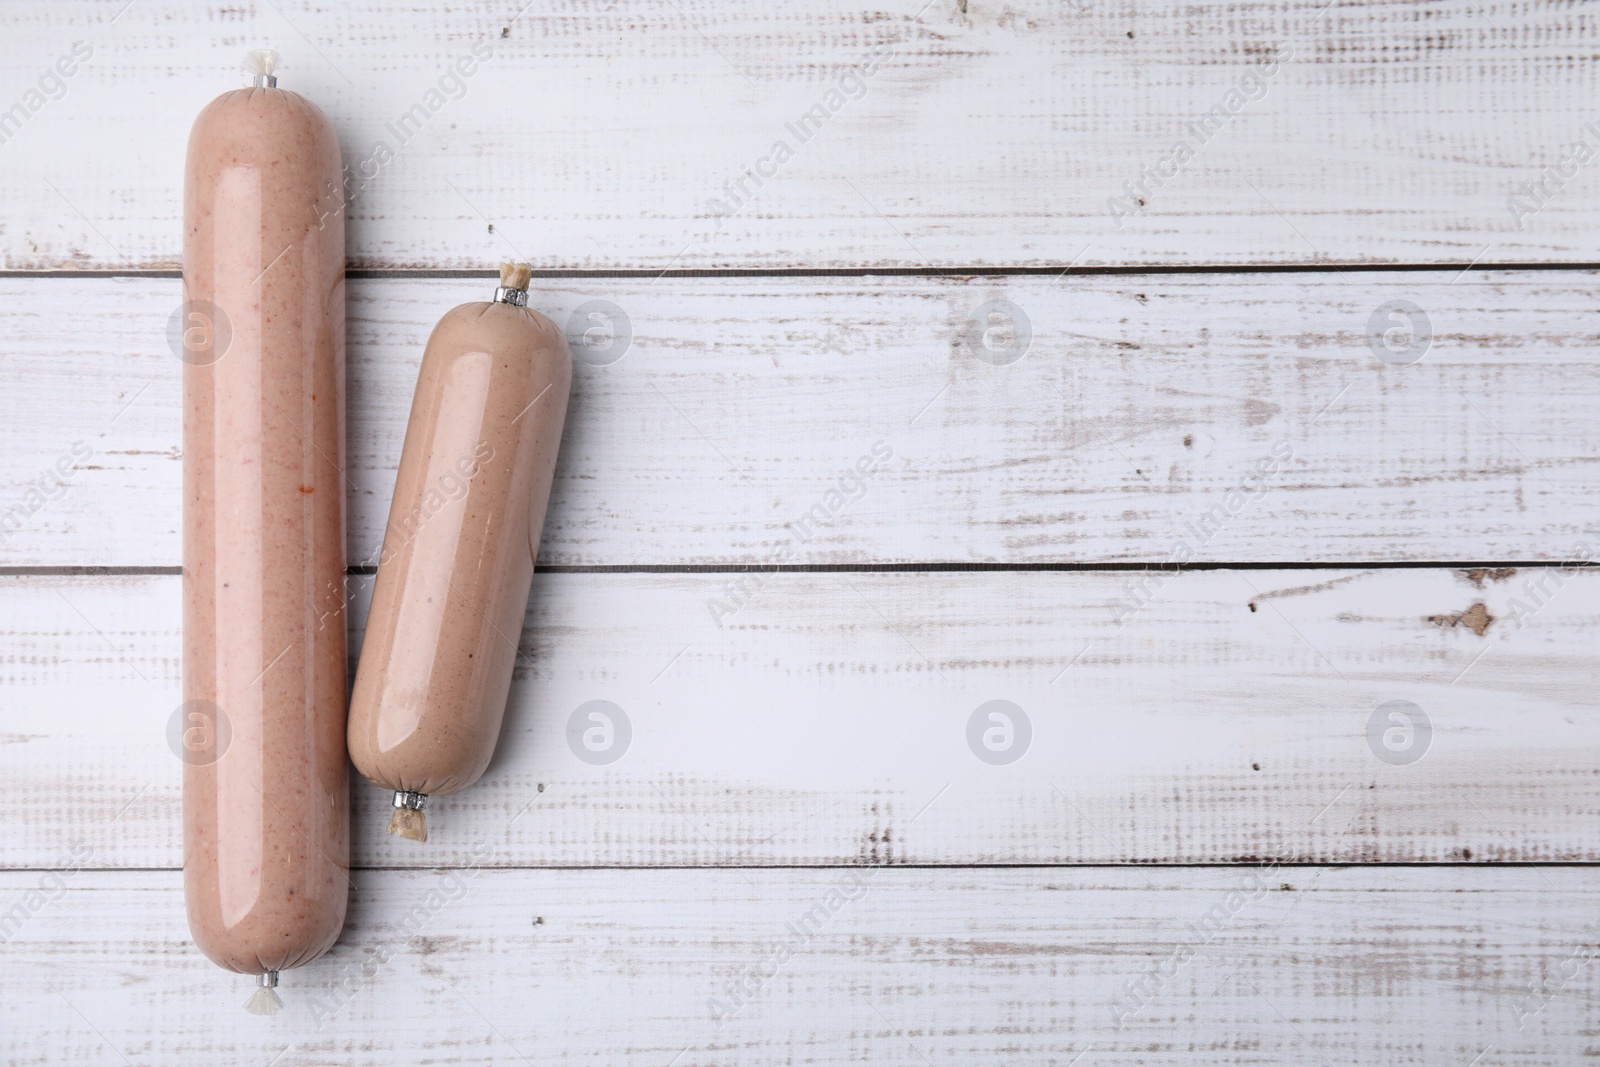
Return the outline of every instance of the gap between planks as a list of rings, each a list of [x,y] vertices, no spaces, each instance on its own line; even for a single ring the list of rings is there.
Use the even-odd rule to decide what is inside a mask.
[[[945,872],[1054,870],[1078,872],[1137,870],[1230,870],[1257,868],[1269,863],[1273,868],[1317,870],[1442,869],[1528,869],[1539,870],[1600,868],[1600,861],[1328,861],[1290,860],[1264,857],[1229,861],[1197,862],[1045,862],[881,863],[875,864],[841,863],[657,864],[624,863],[614,864],[504,864],[448,863],[430,867],[405,866],[394,864],[352,864],[347,869],[352,872],[411,872],[435,870],[484,870],[502,872],[615,872],[786,871],[892,870]],[[83,869],[117,873],[179,873],[182,866],[150,866],[93,868],[17,865],[0,865],[0,873],[75,873]]]
[[[1382,561],[1358,562],[1329,561],[1281,563],[1270,561],[1197,562],[1165,565],[1136,562],[1075,563],[1069,562],[947,562],[856,564],[540,564],[534,572],[545,574],[625,574],[860,573],[969,573],[990,572],[1109,573],[1174,573],[1241,570],[1486,570],[1554,567],[1585,569],[1600,567],[1600,561],[1550,560]],[[108,565],[0,565],[0,577],[181,576],[182,566]],[[373,565],[347,566],[346,576],[371,576],[377,572]]]
[[[648,268],[582,269],[534,269],[530,277],[549,279],[700,279],[770,277],[774,278],[929,277],[933,278],[1063,276],[1067,274],[1094,276],[1141,276],[1372,273],[1535,271],[1547,272],[1600,270],[1600,262],[1470,262],[1384,264],[1380,263],[1300,263],[1233,266],[1222,264],[1164,265],[1158,264],[1009,266],[778,268],[687,268],[660,270]],[[183,271],[172,268],[90,270],[72,269],[0,269],[0,280],[15,278],[103,279],[120,278],[179,279]],[[375,268],[346,266],[347,279],[455,280],[497,277],[495,269],[429,268]]]

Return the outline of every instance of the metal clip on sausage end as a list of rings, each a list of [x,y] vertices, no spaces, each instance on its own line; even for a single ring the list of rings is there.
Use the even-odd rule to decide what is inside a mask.
[[[531,265],[526,263],[515,263],[507,261],[500,265],[500,284],[494,295],[494,301],[524,308],[527,303],[527,291],[531,277]]]
[[[257,88],[274,88],[278,84],[274,72],[280,55],[273,49],[256,49],[247,53],[242,65],[244,70],[252,75],[252,85]]]
[[[388,829],[388,833],[419,842],[427,842],[426,818],[423,812],[427,801],[427,795],[413,791],[402,790],[395,792],[393,802],[394,810]]]
[[[278,981],[278,971],[272,970],[258,976],[257,989],[246,1004],[246,1010],[255,1015],[275,1015],[283,1006],[282,1001],[275,991]]]

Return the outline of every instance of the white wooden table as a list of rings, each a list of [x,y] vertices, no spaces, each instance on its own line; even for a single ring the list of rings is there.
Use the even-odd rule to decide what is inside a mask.
[[[1556,2],[936,0],[858,7],[837,0],[379,3],[6,2],[0,37],[0,490],[0,1033],[11,1064],[1280,1064],[1569,1064],[1598,1053],[1600,805],[1600,518],[1600,166],[1571,147],[1599,148],[1600,21],[1593,5]],[[164,338],[179,297],[182,150],[191,118],[261,44],[283,52],[282,80],[326,109],[360,178],[349,214],[349,474],[354,652],[423,340],[445,308],[483,295],[500,257],[535,263],[534,305],[583,336],[569,423],[504,736],[486,779],[434,809],[426,848],[382,835],[384,795],[358,782],[351,920],[333,952],[283,979],[284,1014],[245,1015],[246,982],[211,966],[189,943],[180,894],[179,767],[164,738],[179,692],[179,366]],[[591,699],[620,707],[631,734],[611,763],[584,762],[567,742],[569,717]]]

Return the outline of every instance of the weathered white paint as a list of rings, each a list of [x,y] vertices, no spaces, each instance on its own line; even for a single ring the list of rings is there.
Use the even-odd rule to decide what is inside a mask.
[[[1600,329],[1593,318],[1594,272],[1328,274],[1040,278],[738,278],[537,282],[533,302],[565,325],[589,301],[611,301],[626,314],[632,349],[608,367],[581,363],[540,557],[551,564],[959,563],[1236,561],[1565,560],[1586,540],[1600,544]],[[0,564],[174,566],[179,562],[179,363],[165,345],[166,324],[181,296],[176,279],[0,279],[0,334],[8,338],[8,388],[0,396],[0,510],[20,508],[17,531],[0,541]],[[348,483],[352,564],[376,559],[421,351],[434,322],[449,306],[487,296],[490,279],[352,280],[350,290]],[[1424,308],[1432,338],[1419,363],[1395,366],[1375,358],[1366,333],[1375,310],[1395,299]],[[984,362],[964,340],[978,307],[1010,300],[1032,324],[1028,353],[1008,366]],[[94,451],[59,497],[27,511],[28,488],[79,444]],[[849,479],[877,442],[892,453],[858,489]]]
[[[306,93],[331,116],[359,191],[348,208],[352,262],[359,266],[483,267],[511,254],[555,268],[787,267],[1406,262],[1593,262],[1600,258],[1600,167],[1571,163],[1573,143],[1600,144],[1595,112],[1600,30],[1583,9],[1559,0],[1462,4],[1261,0],[1125,4],[902,0],[865,7],[842,0],[770,0],[733,9],[712,0],[585,1],[525,6],[521,0],[471,0],[443,5],[288,1],[220,7],[147,0],[74,0],[11,10],[5,34],[0,109],[26,103],[39,78],[81,40],[94,54],[0,146],[0,266],[14,269],[168,267],[178,264],[181,228],[180,161],[190,120],[213,95],[243,85],[242,53],[265,42],[283,52],[279,83]],[[1544,180],[1549,194],[1532,214],[1510,203],[1523,185]],[[711,203],[742,178],[747,202],[728,219]],[[828,116],[804,141],[792,126],[818,104]],[[827,94],[877,53],[882,61],[833,100]]]
[[[73,872],[0,952],[7,1054],[18,1064],[224,1063],[340,1065],[605,1063],[650,1066],[766,1063],[1083,1064],[1323,1063],[1568,1065],[1592,1054],[1596,893],[1590,873],[1576,870],[1247,868],[1191,870],[882,870],[360,872],[343,940],[323,959],[281,977],[285,1011],[268,1020],[243,1013],[250,981],[215,969],[188,943],[178,872]],[[0,874],[0,904],[26,900],[40,874]],[[1113,997],[1143,978],[1146,1006],[1115,1021]],[[745,1004],[718,1026],[713,1000],[743,979]],[[791,925],[816,931],[779,963]]]
[[[1531,570],[1498,578],[1445,570],[1315,571],[1197,571],[1135,591],[1137,575],[1110,573],[788,573],[764,578],[744,605],[713,620],[728,574],[542,574],[537,580],[506,725],[490,772],[468,792],[433,802],[426,847],[385,836],[388,795],[365,783],[356,786],[356,862],[387,867],[464,863],[477,839],[492,842],[498,862],[523,866],[1243,862],[1272,854],[1328,862],[1598,860],[1592,830],[1600,809],[1600,726],[1592,712],[1600,574]],[[7,864],[48,867],[74,832],[91,836],[99,866],[173,867],[179,864],[178,765],[164,733],[179,700],[179,577],[0,579],[8,658],[0,766],[7,788]],[[575,711],[592,700],[612,701],[631,725],[631,740],[609,766],[584,763],[566,738]],[[1026,748],[1014,723],[1009,766],[983,763],[968,744],[969,719],[989,700],[1013,701],[1032,728]],[[1404,721],[1378,718],[1410,765],[1382,761],[1367,734],[1377,708],[1395,699],[1415,703],[1432,728],[1407,740]],[[1004,748],[1006,724],[984,714],[978,727]],[[370,580],[356,580],[353,616],[360,621]]]
[[[179,886],[178,769],[162,731],[178,699],[178,577],[0,577],[0,962],[4,1057],[12,1064],[530,1062],[678,1065],[761,1062],[1565,1064],[1594,1054],[1593,879],[1576,868],[1494,869],[1483,861],[1596,861],[1600,741],[1592,711],[1600,576],[1417,569],[1206,571],[1144,586],[1130,573],[944,572],[750,575],[736,611],[727,573],[540,575],[499,758],[473,791],[437,802],[423,849],[381,835],[383,796],[358,784],[352,921],[333,954],[284,980],[289,1011],[271,1022],[242,1014],[246,981],[221,975],[188,944]],[[354,266],[480,269],[513,254],[546,268],[932,268],[1600,261],[1596,165],[1567,165],[1593,114],[1600,23],[1564,2],[1103,5],[945,1],[866,11],[832,0],[782,0],[738,10],[701,0],[427,5],[74,1],[9,9],[0,52],[0,269],[176,268],[187,121],[261,43],[284,51],[283,79],[324,106],[356,166],[457,59],[479,53],[472,75],[355,197],[347,214]],[[612,367],[581,366],[543,557],[563,565],[1163,563],[1185,539],[1191,558],[1228,562],[1562,561],[1599,539],[1594,401],[1600,391],[1591,271],[975,277],[599,278],[538,283],[534,303],[564,322],[585,301],[611,300],[631,319],[634,347]],[[178,365],[163,344],[175,278],[0,278],[0,514],[0,566],[172,568],[178,561]],[[484,279],[354,280],[350,286],[350,559],[375,553],[421,344],[442,310],[485,293]],[[876,47],[883,63],[730,219],[708,203]],[[866,885],[720,1029],[709,1004],[829,893]],[[1287,58],[1178,173],[1113,206],[1231,86],[1275,52]],[[966,746],[968,717],[995,698],[1025,709],[1034,735],[1018,763],[987,765]],[[629,750],[609,767],[580,762],[564,738],[572,710],[601,698],[627,711]],[[1412,366],[1380,362],[1366,337],[1375,309],[1401,299],[1423,310],[1433,342]],[[1022,309],[1033,335],[1025,358],[995,367],[965,341],[978,306],[1002,299]],[[1220,931],[1118,1027],[1110,1002],[1222,908]],[[1423,759],[1400,766],[1374,754],[1406,731],[1376,709],[1411,700],[1433,730]],[[826,493],[879,440],[894,455],[837,509]],[[1280,444],[1294,451],[1240,508],[1227,492]],[[77,49],[63,93],[38,77]],[[1536,212],[1510,198],[1534,180],[1549,194]]]

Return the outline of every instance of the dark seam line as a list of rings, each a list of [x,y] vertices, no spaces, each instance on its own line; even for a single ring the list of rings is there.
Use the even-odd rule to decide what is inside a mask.
[[[1600,270],[1600,262],[1546,263],[1493,262],[1487,263],[1442,262],[1393,264],[1371,263],[1350,264],[1168,265],[1134,265],[1074,266],[1067,264],[1041,266],[855,267],[781,268],[684,268],[664,270],[647,268],[535,269],[531,277],[547,279],[615,279],[787,277],[801,278],[898,277],[922,277],[945,280],[980,277],[1089,275],[1126,276],[1376,273],[1395,272],[1579,272]],[[492,279],[498,276],[494,269],[346,267],[347,279]],[[0,270],[0,278],[56,277],[61,278],[182,278],[180,268],[93,270],[72,269]]]
[[[1242,562],[1193,562],[1180,565],[1138,562],[1021,563],[947,562],[862,564],[721,564],[539,565],[535,570],[540,573],[917,573],[1003,572],[1126,573],[1244,570],[1412,570],[1429,569],[1494,570],[1549,567],[1592,568],[1600,564],[1584,561],[1504,561]],[[375,574],[375,567],[350,567],[350,574]]]
[[[96,576],[178,576],[182,574],[182,566],[106,566],[86,565],[78,566],[56,565],[35,566],[0,566],[0,577],[56,576],[87,577]]]
[[[1134,562],[1030,563],[943,562],[862,564],[653,564],[537,565],[536,573],[579,574],[891,573],[986,573],[990,572],[1133,573],[1247,570],[1256,571],[1465,570],[1512,570],[1530,568],[1596,569],[1600,562],[1551,559],[1531,561],[1393,561],[1304,561],[1196,562],[1173,564]],[[181,566],[93,566],[40,565],[36,566],[0,566],[0,577],[180,576]],[[370,576],[376,573],[375,565],[355,565],[345,569],[349,576]]]
[[[575,872],[624,871],[826,871],[876,869],[960,872],[970,870],[1056,870],[1065,871],[1236,870],[1271,866],[1276,868],[1357,870],[1411,868],[1477,870],[1492,869],[1587,869],[1600,867],[1600,860],[1564,861],[1402,861],[1359,862],[1345,861],[1274,861],[1270,857],[1235,861],[1197,862],[1057,863],[1033,862],[1003,863],[878,863],[693,865],[689,864],[478,865],[441,863],[415,866],[381,865],[352,865],[350,871],[389,872],[455,870]],[[72,873],[181,873],[182,867],[112,867],[96,868],[0,867],[0,875],[61,872]]]

